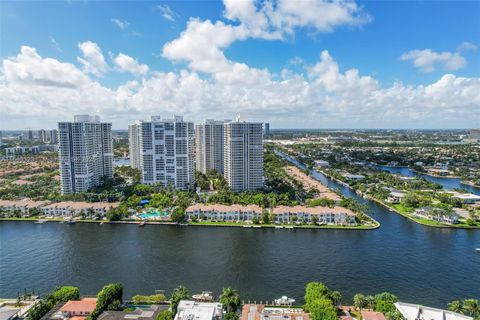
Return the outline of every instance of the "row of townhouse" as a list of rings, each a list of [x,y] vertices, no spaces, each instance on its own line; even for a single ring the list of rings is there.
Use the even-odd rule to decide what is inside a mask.
[[[196,205],[189,206],[186,210],[186,214],[189,220],[196,219],[200,220],[215,221],[253,221],[255,218],[260,219],[262,214],[262,208],[257,205],[225,205],[217,204],[213,205],[195,204]]]
[[[280,223],[286,223],[294,220],[312,223],[315,218],[318,224],[354,224],[356,214],[349,209],[337,206],[332,208],[320,206],[312,207],[301,206],[297,205],[292,207],[284,206],[280,206],[273,208],[272,212],[275,218],[275,222]]]
[[[0,211],[8,213],[14,213],[19,210],[22,215],[30,215],[30,210],[35,208],[40,210],[44,216],[71,217],[79,216],[83,214],[90,215],[90,214],[103,216],[111,209],[117,207],[120,203],[96,202],[92,203],[86,202],[75,202],[71,201],[65,202],[51,203],[48,201],[34,201],[30,199],[24,199],[15,201],[7,200],[0,200]]]
[[[23,199],[21,200],[0,200],[0,211],[10,213],[20,212],[21,215],[29,215],[31,209],[41,208],[49,203],[49,201],[36,201],[29,199]]]
[[[355,213],[348,209],[341,207],[323,207],[319,206],[315,207],[297,206],[290,207],[286,206],[279,206],[267,211],[271,215],[273,215],[274,223],[282,224],[296,221],[300,222],[311,223],[315,218],[318,224],[355,224]],[[186,215],[189,220],[193,219],[211,221],[253,221],[255,218],[260,220],[262,215],[262,208],[256,205],[250,205],[246,206],[238,205],[214,205],[196,204],[186,208]]]
[[[92,203],[86,202],[76,202],[69,201],[63,202],[53,203],[43,207],[41,209],[44,215],[48,216],[65,217],[72,217],[84,215],[93,215],[104,216],[110,209],[118,207],[119,203],[97,202]]]

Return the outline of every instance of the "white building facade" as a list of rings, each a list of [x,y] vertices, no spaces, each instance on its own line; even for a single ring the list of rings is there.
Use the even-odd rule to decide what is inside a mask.
[[[209,170],[215,170],[221,173],[224,173],[224,121],[219,121],[208,119],[202,124],[196,125],[195,132],[196,136],[195,140],[196,150],[196,169],[204,174]]]
[[[224,176],[229,185],[231,190],[237,192],[247,190],[253,190],[263,188],[264,184],[263,173],[263,128],[262,123],[247,122],[241,121],[239,118],[235,121],[224,123]]]
[[[46,205],[41,208],[42,213],[47,216],[64,217],[74,217],[84,215],[88,216],[92,216],[96,215],[99,216],[104,217],[110,209],[118,207],[119,203],[97,202],[90,203],[88,202],[76,202],[69,201],[63,202],[54,203]]]
[[[130,166],[135,169],[141,170],[140,161],[140,130],[141,128],[140,121],[138,121],[128,126],[129,142],[129,154]]]
[[[174,320],[223,320],[223,308],[222,304],[214,302],[200,302],[188,300],[181,300],[178,305],[176,314]]]
[[[318,224],[337,225],[352,225],[356,224],[355,217],[355,213],[348,209],[341,207],[323,207],[319,206],[315,207],[295,206],[291,207],[285,206],[278,206],[271,209],[263,209],[256,205],[226,205],[216,204],[212,205],[196,204],[187,208],[185,212],[189,220],[218,221],[245,222],[252,222],[254,219],[261,220],[264,212],[268,214],[272,217],[272,222],[278,224],[305,223],[313,223],[314,221]]]
[[[109,178],[113,178],[113,144],[111,130],[111,123],[101,123],[98,116],[79,115],[74,117],[74,122],[60,122],[58,131],[59,145],[59,155],[61,182],[61,190],[62,194],[70,194],[87,191],[91,188],[99,185],[103,177]]]
[[[150,121],[139,121],[134,124],[138,127],[138,141],[131,141],[132,148],[130,157],[134,158],[138,156],[139,161],[138,166],[142,174],[142,183],[151,185],[158,183],[165,186],[170,185],[178,189],[184,190],[193,188],[195,181],[194,152],[194,126],[193,122],[187,122],[183,121],[183,117],[177,116],[170,118],[162,118],[158,116],[152,116]],[[135,140],[135,129],[132,129],[132,133],[131,137]]]

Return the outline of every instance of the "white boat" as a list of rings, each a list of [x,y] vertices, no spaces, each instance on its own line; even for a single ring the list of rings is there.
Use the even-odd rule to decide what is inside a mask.
[[[208,291],[204,291],[200,294],[197,294],[192,296],[193,299],[199,301],[209,302],[214,301],[214,296],[213,298],[212,292]]]
[[[143,221],[139,223],[138,226],[141,227],[145,226],[145,221]]]
[[[475,249],[477,253],[480,253],[480,248],[477,248]]]
[[[281,226],[275,226],[275,229],[282,229],[285,227]]]
[[[39,219],[34,222],[34,223],[38,224],[42,224],[47,222],[47,220],[45,219]]]
[[[291,306],[295,301],[296,300],[292,298],[288,298],[287,296],[282,296],[281,298],[277,299],[274,300],[274,301],[276,305],[286,305]]]

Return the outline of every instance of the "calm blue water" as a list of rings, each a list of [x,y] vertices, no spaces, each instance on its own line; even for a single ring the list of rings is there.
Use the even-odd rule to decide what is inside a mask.
[[[277,298],[285,294],[302,302],[305,284],[310,281],[322,281],[332,288],[341,291],[347,303],[356,292],[371,294],[387,290],[396,294],[404,301],[445,308],[449,300],[472,297],[480,298],[480,255],[475,253],[475,248],[480,246],[480,231],[431,228],[419,225],[358,196],[349,189],[330,180],[318,172],[313,172],[314,177],[333,188],[337,188],[345,195],[369,205],[373,217],[381,223],[381,228],[369,231],[323,230],[284,230],[264,229],[189,227],[148,225],[140,229],[136,225],[63,224],[54,223],[38,224],[27,222],[0,222],[0,296],[14,296],[25,287],[34,287],[44,293],[57,285],[68,284],[79,286],[83,294],[94,294],[106,283],[117,281],[124,283],[126,296],[152,293],[156,289],[170,290],[180,284],[187,285],[192,294],[211,289],[217,295],[223,286],[230,286],[239,289],[244,299],[258,302]]]
[[[407,167],[395,167],[379,165],[377,167],[382,170],[397,174],[404,176],[411,177],[420,176],[425,178],[426,180],[437,183],[443,186],[443,188],[447,190],[458,189],[464,189],[473,194],[480,195],[480,188],[465,184],[461,183],[461,180],[457,178],[433,177],[428,175],[418,174]]]

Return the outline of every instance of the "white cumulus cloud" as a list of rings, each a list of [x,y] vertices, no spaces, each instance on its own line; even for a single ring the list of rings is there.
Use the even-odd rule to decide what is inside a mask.
[[[131,73],[135,75],[143,75],[147,73],[149,69],[149,67],[145,64],[141,64],[135,59],[125,54],[121,53],[120,53],[115,57],[114,61],[117,67],[122,71],[130,72]]]
[[[440,125],[460,126],[467,120],[472,122],[480,120],[480,79],[463,77],[447,74],[431,84],[414,86],[398,83],[384,89],[373,76],[363,75],[356,69],[341,70],[337,61],[327,51],[323,51],[316,63],[308,67],[306,76],[285,69],[280,80],[266,69],[256,69],[237,62],[229,61],[232,69],[218,72],[209,77],[203,77],[194,71],[167,72],[149,71],[141,81],[128,81],[114,89],[110,89],[93,80],[83,71],[71,64],[54,59],[41,57],[34,48],[23,46],[18,55],[3,59],[3,73],[0,77],[0,112],[6,124],[24,126],[26,114],[37,123],[54,125],[58,121],[71,118],[74,113],[96,113],[113,122],[116,128],[126,127],[129,122],[153,114],[185,114],[191,120],[200,121],[204,118],[230,118],[239,112],[253,119],[268,121],[284,127],[397,127],[407,123],[420,127]]]
[[[82,52],[83,58],[77,56],[77,59],[83,66],[85,72],[93,74],[96,76],[100,76],[108,70],[108,66],[106,62],[102,52],[99,46],[95,43],[90,41],[82,42],[77,45]]]
[[[424,72],[432,72],[436,70],[436,68],[440,68],[447,71],[452,71],[460,69],[466,66],[467,61],[460,53],[456,52],[436,52],[430,49],[425,49],[421,50],[413,50],[402,54],[400,59],[404,61],[412,61],[415,67],[419,69]]]

